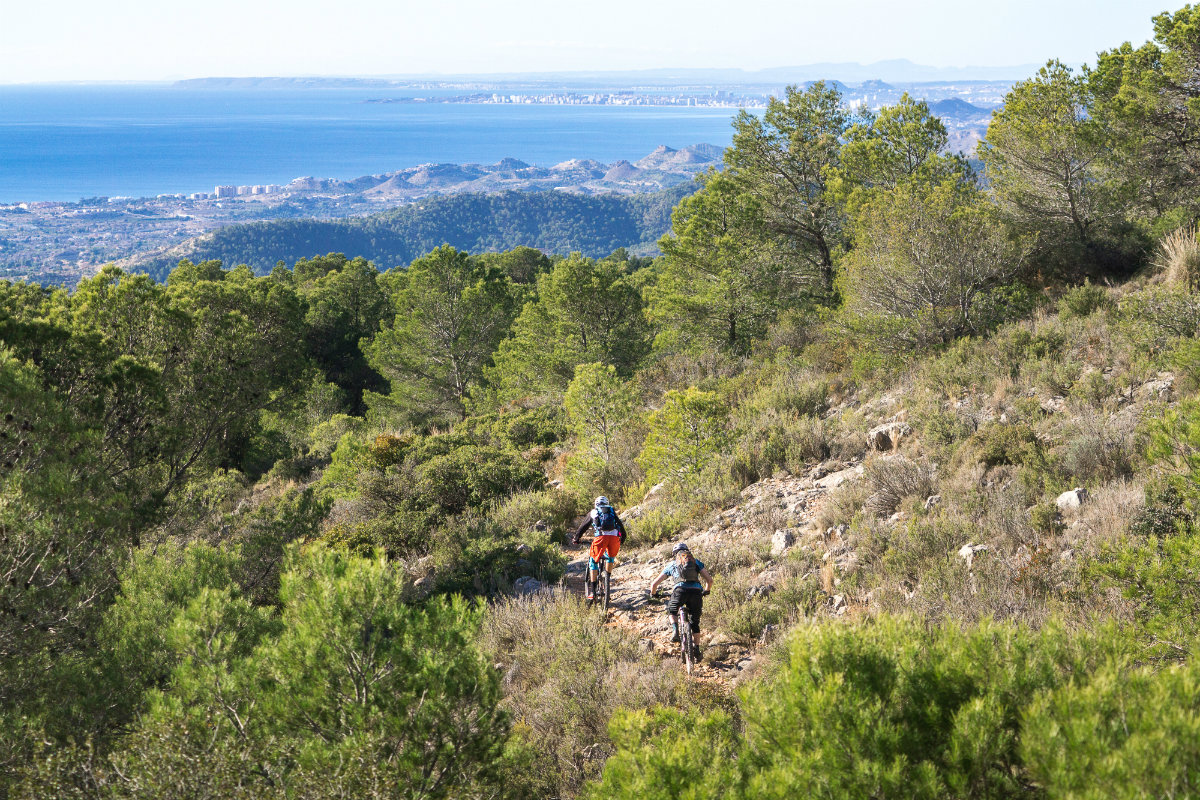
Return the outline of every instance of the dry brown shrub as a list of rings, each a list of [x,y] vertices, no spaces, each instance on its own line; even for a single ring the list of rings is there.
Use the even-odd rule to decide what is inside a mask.
[[[1165,236],[1160,243],[1154,264],[1162,270],[1168,284],[1192,292],[1200,288],[1200,238],[1195,227],[1183,227]]]
[[[864,479],[871,493],[865,501],[864,510],[877,516],[885,516],[895,512],[907,498],[925,499],[933,493],[932,472],[928,464],[915,462],[904,456],[897,455],[874,459],[865,468]]]
[[[1145,505],[1145,484],[1140,480],[1120,479],[1105,484],[1096,489],[1078,511],[1077,518],[1083,527],[1088,539],[1074,543],[1094,551],[1100,544],[1114,542],[1123,536],[1127,530],[1130,522]]]
[[[607,757],[615,750],[608,736],[608,723],[614,708],[643,708],[680,702],[684,688],[679,670],[664,670],[656,657],[642,650],[635,635],[624,629],[602,626],[577,598],[541,595],[496,604],[489,609],[481,639],[502,672],[506,706],[518,721],[517,731],[534,755],[522,779],[528,782],[527,796],[577,797],[584,783],[597,777]]]
[[[821,529],[825,529],[850,522],[862,507],[870,493],[870,489],[862,479],[852,479],[845,482],[831,492],[822,504],[817,519],[818,524]]]

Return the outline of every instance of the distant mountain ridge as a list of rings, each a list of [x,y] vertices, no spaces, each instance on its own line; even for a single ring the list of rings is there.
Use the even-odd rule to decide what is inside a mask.
[[[170,247],[117,262],[119,266],[163,280],[182,258],[197,262],[216,259],[229,267],[245,263],[259,274],[266,274],[280,261],[290,266],[298,260],[332,252],[365,257],[382,269],[405,265],[443,243],[474,253],[528,246],[550,253],[578,252],[599,258],[623,246],[635,254],[655,253],[657,240],[669,231],[671,212],[680,199],[699,188],[693,182],[650,194],[589,196],[564,191],[476,193],[434,197],[371,216],[339,220],[281,220],[230,225]]]
[[[829,80],[858,83],[875,80],[906,83],[950,81],[985,81],[1018,80],[1033,76],[1040,65],[968,66],[941,67],[917,64],[907,59],[889,59],[866,64],[855,62],[828,62],[768,68],[757,70],[688,68],[669,68],[617,71],[590,71],[471,74],[410,74],[389,76],[337,77],[308,76],[208,77],[177,81],[174,85],[184,88],[223,88],[382,87],[414,83],[541,83],[564,86],[605,84],[634,85],[651,82],[662,85],[723,84],[732,85]]]
[[[492,165],[443,163],[421,165],[379,175],[364,176],[348,180],[307,177],[297,178],[283,188],[288,192],[308,194],[359,195],[372,200],[415,200],[432,194],[491,193],[510,191],[540,191],[565,188],[584,194],[634,194],[658,191],[691,180],[696,173],[721,164],[724,149],[710,144],[698,144],[676,149],[662,145],[646,156],[634,162],[623,160],[608,165],[591,159],[572,159],[547,167],[533,166],[514,158],[506,158]]]

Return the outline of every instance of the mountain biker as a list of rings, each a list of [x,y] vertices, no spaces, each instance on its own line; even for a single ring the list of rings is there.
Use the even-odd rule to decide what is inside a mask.
[[[589,552],[586,599],[590,601],[594,599],[600,562],[606,561],[611,565],[626,537],[625,526],[606,496],[598,496],[594,502],[594,507],[575,533],[571,544],[577,544],[588,528],[592,528],[594,533]]]
[[[689,611],[692,634],[698,634],[700,630],[700,619],[703,608],[703,595],[708,593],[712,585],[712,579],[703,562],[696,559],[685,542],[679,542],[672,549],[672,561],[652,582],[649,587],[650,595],[654,595],[660,583],[670,576],[674,581],[674,587],[666,609],[671,621],[673,632],[672,643],[678,643],[680,639],[677,616],[680,606],[686,606]],[[697,651],[699,645],[693,645]]]

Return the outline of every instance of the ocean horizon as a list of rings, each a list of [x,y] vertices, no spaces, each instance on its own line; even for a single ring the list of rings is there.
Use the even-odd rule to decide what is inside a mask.
[[[440,93],[374,88],[302,89],[188,89],[165,84],[0,86],[0,203],[49,201],[74,202],[87,197],[142,197],[212,191],[216,185],[285,184],[298,177],[348,179],[391,172],[427,163],[493,164],[508,157],[545,167],[573,158],[610,162],[642,158],[661,144],[676,148],[702,143],[729,146],[735,109],[682,107],[372,103],[366,101],[399,96],[432,96]]]

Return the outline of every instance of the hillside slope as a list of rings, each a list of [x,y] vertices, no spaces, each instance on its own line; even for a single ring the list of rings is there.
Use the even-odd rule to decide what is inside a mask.
[[[695,190],[695,184],[687,184],[647,195],[609,195],[587,196],[564,192],[465,194],[430,199],[373,216],[343,220],[284,220],[232,225],[151,254],[135,256],[117,263],[129,271],[144,272],[161,281],[182,258],[198,262],[215,259],[228,266],[246,264],[259,274],[266,274],[280,261],[290,264],[300,259],[335,251],[366,258],[383,269],[402,265],[444,243],[471,252],[499,251],[524,246],[555,253],[579,252],[598,258],[624,246],[636,254],[654,252],[656,241],[669,230],[671,209],[680,199]]]

